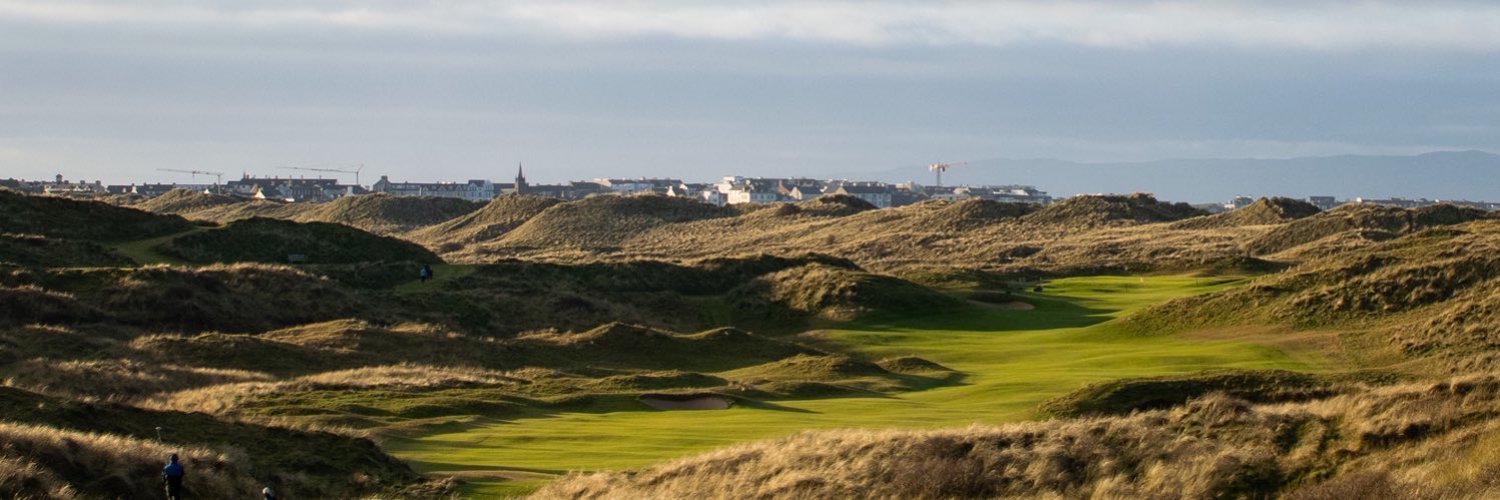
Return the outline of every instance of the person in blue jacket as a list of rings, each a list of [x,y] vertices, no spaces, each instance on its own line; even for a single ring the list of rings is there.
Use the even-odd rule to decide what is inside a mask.
[[[163,468],[163,480],[168,500],[180,500],[182,492],[182,481],[185,475],[185,471],[176,453],[171,453],[169,457],[169,461]]]

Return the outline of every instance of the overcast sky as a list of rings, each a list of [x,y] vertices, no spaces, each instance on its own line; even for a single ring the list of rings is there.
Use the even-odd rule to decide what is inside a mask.
[[[670,176],[705,180],[729,174],[814,176],[890,169],[942,160],[1045,157],[1089,162],[1192,157],[1286,157],[1333,154],[1410,154],[1435,150],[1500,149],[1500,6],[1490,2],[1144,1],[1085,2],[571,1],[456,1],[0,0],[0,177],[191,181],[190,175],[157,171],[163,168],[288,175],[285,166],[336,168],[363,164],[366,184],[384,173],[401,180],[505,179],[523,161],[533,182],[612,176]]]

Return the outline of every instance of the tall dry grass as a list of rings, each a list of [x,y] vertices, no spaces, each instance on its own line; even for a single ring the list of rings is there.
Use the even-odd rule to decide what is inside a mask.
[[[887,271],[920,267],[1066,271],[1073,269],[1137,269],[1186,268],[1240,253],[1241,242],[1268,232],[1272,227],[1175,227],[1170,222],[1198,213],[1190,208],[1160,202],[1147,196],[1082,197],[1045,208],[972,199],[954,203],[933,201],[898,208],[875,210],[825,209],[821,201],[744,208],[696,217],[670,217],[674,213],[642,201],[588,200],[558,204],[513,230],[490,240],[470,242],[464,249],[444,255],[450,260],[478,263],[513,257],[563,262],[615,261],[637,259],[692,259],[745,256],[763,253],[790,255],[818,252],[850,258],[869,269]],[[627,232],[613,226],[619,219],[648,220],[652,223],[632,225]],[[1056,244],[1065,242],[1069,251],[1046,255]],[[1018,246],[1043,250],[1038,255],[1015,251]]]
[[[140,402],[141,406],[154,409],[206,413],[216,415],[235,416],[245,402],[272,395],[319,390],[363,390],[378,389],[435,390],[457,387],[500,386],[515,386],[529,381],[506,372],[475,368],[404,364],[368,367],[322,373],[278,381],[256,381],[229,383],[158,394]]]
[[[68,483],[29,457],[0,455],[0,496],[17,499],[51,499],[68,500],[79,498],[77,491]]]
[[[208,368],[144,362],[126,359],[88,360],[62,360],[39,358],[13,363],[0,369],[4,376],[3,385],[51,395],[94,400],[129,402],[153,394],[178,391],[190,388],[230,383],[273,380],[272,376],[266,373],[243,370]]]
[[[260,490],[259,482],[251,476],[244,465],[245,459],[236,451],[189,447],[185,448],[157,442],[111,435],[77,432],[42,426],[0,422],[0,467],[0,496],[11,498],[154,498],[162,496],[160,473],[169,453],[178,453],[188,472],[184,484],[187,494],[195,498],[242,498],[252,496]]]

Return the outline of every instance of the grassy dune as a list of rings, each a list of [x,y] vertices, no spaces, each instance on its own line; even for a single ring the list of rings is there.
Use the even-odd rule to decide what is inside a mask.
[[[1091,382],[1123,377],[1189,372],[1218,367],[1317,369],[1325,362],[1312,354],[1290,353],[1242,341],[1189,339],[1123,334],[1106,321],[1140,308],[1178,296],[1215,290],[1232,284],[1235,280],[1186,277],[1091,277],[1054,281],[1045,293],[1028,296],[1035,310],[995,307],[954,315],[886,321],[872,319],[816,334],[874,359],[914,354],[967,374],[962,384],[898,395],[781,401],[776,406],[695,412],[625,411],[614,408],[511,421],[476,421],[448,426],[419,438],[389,440],[386,447],[422,471],[458,471],[472,480],[475,494],[500,494],[519,485],[483,481],[484,473],[501,476],[521,471],[559,472],[569,470],[635,467],[738,442],[786,435],[810,428],[930,428],[1023,420],[1036,417],[1038,403]]]

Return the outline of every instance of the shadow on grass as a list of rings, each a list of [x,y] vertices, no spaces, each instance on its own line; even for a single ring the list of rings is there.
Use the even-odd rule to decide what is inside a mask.
[[[948,313],[917,316],[876,316],[838,326],[839,328],[875,331],[931,330],[955,330],[1001,332],[1006,331],[1028,331],[1087,327],[1113,319],[1118,310],[1084,306],[1087,299],[1060,295],[1022,294],[1018,296],[1022,301],[1034,305],[1035,309],[1025,310],[1005,309],[970,304]]]
[[[470,464],[464,464],[426,460],[406,460],[416,469],[425,473],[476,472],[491,472],[495,473],[512,472],[553,475],[562,475],[570,472],[565,469],[554,469],[512,466],[493,466]]]
[[[796,413],[807,413],[812,414],[821,413],[811,410],[782,405],[766,401],[749,399],[737,399],[735,404],[742,407],[755,409]]]

